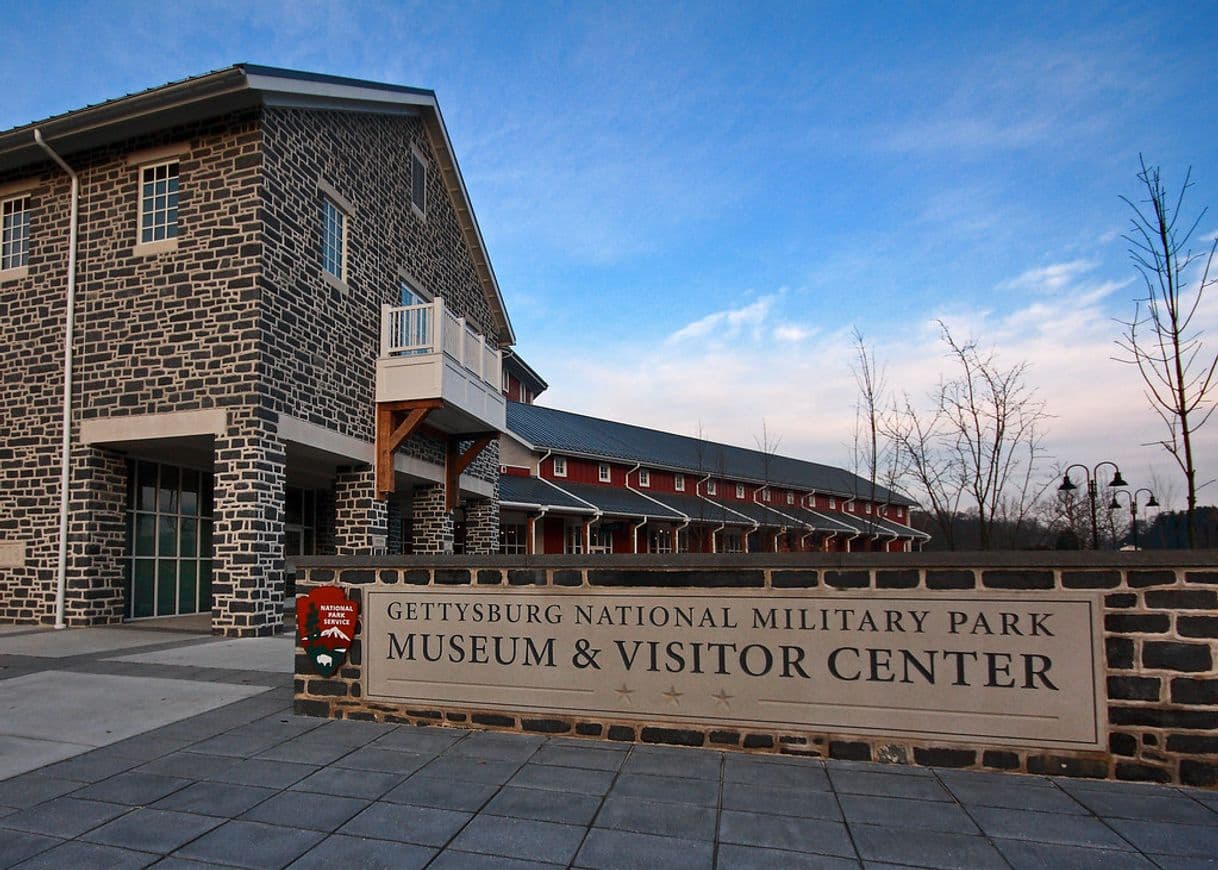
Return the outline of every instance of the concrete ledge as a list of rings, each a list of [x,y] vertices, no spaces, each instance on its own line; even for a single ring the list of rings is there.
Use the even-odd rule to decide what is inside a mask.
[[[81,425],[81,442],[87,445],[116,444],[124,442],[198,436],[223,436],[227,430],[228,414],[223,408],[205,410],[103,417],[84,420]]]

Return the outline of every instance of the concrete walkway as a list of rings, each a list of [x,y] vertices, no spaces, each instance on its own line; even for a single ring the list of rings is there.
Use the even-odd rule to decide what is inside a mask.
[[[0,867],[315,867],[471,868],[484,867],[815,867],[1218,868],[1218,791],[798,759],[457,730],[318,720],[291,715],[291,638],[227,641],[163,630],[0,631]]]

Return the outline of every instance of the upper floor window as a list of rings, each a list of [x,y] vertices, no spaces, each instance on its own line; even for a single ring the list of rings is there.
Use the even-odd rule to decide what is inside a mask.
[[[555,477],[567,477],[567,461],[565,457],[556,456],[553,460],[553,472]]]
[[[639,487],[650,487],[650,477],[648,469],[640,469],[638,475]]]
[[[765,502],[771,502],[771,491],[767,488],[762,488],[762,497]]]
[[[322,263],[324,272],[344,282],[346,281],[347,263],[347,214],[330,197],[324,196],[322,202],[322,223],[323,227],[322,246]]]
[[[837,508],[836,497],[828,497],[828,507],[830,510],[834,510]]]
[[[0,271],[22,268],[28,266],[29,235],[29,197],[22,196],[3,201],[0,206]]]
[[[737,499],[743,499],[745,496],[745,487],[741,484],[737,484],[735,487],[735,495]]]
[[[685,492],[685,476],[680,473],[674,474],[674,487],[677,492]]]
[[[178,238],[179,166],[178,161],[173,161],[144,166],[141,171],[140,222],[140,244],[148,244]]]
[[[411,168],[411,180],[410,200],[413,209],[421,216],[425,217],[427,208],[426,195],[428,164],[420,152],[412,148],[410,164]]]
[[[717,482],[713,480],[707,480],[707,494],[713,496],[717,494]]]
[[[786,497],[786,505],[795,505],[795,497],[793,492],[787,492]]]
[[[865,513],[869,515],[872,514],[872,503],[865,503],[864,510],[865,508]]]
[[[600,463],[598,467],[598,482],[607,483],[611,482],[611,468],[609,464],[605,463]]]

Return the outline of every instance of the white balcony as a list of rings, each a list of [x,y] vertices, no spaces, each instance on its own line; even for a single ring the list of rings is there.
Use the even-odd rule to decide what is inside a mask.
[[[447,308],[442,299],[436,298],[432,303],[409,306],[382,306],[381,347],[377,364],[376,399],[377,403],[441,400],[444,406],[429,415],[428,422],[439,429],[455,433],[505,429],[505,401],[502,395],[501,352]]]

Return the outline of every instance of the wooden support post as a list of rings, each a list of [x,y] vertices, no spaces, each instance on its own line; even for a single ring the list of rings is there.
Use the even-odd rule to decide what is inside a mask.
[[[446,456],[446,509],[453,510],[459,502],[459,477],[488,445],[499,436],[497,431],[461,436],[448,436]],[[459,441],[465,438],[474,438],[473,444],[463,452],[459,450]]]
[[[385,498],[395,490],[394,453],[410,436],[421,429],[424,420],[430,412],[442,406],[442,400],[423,400],[410,402],[378,403],[376,407],[375,446],[375,466],[376,488],[379,497]]]

